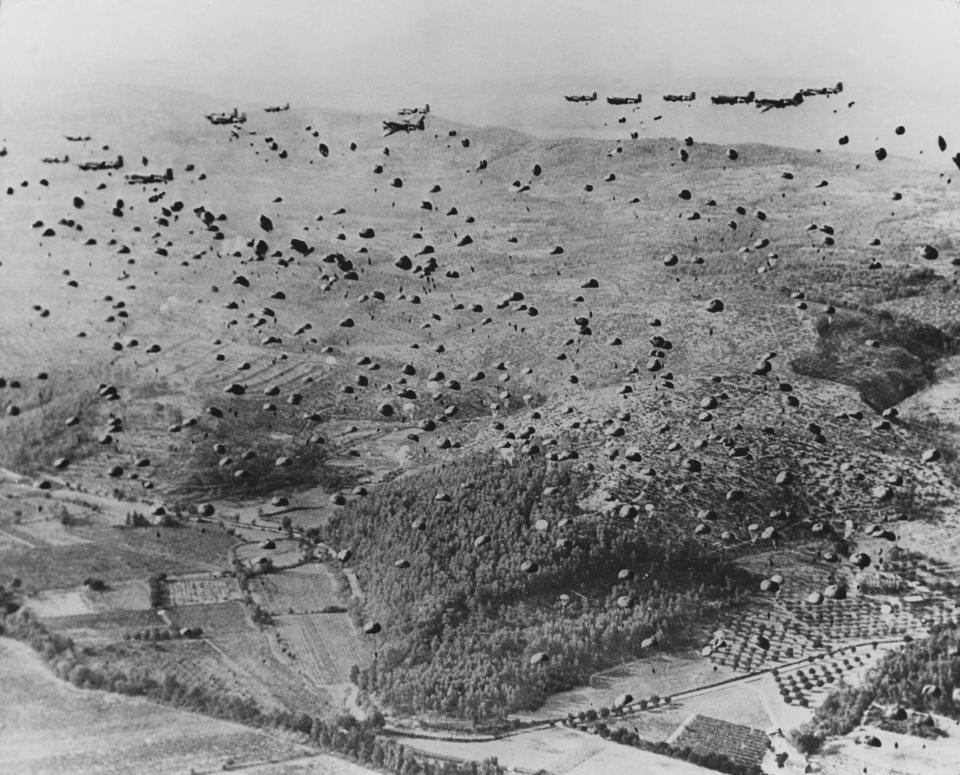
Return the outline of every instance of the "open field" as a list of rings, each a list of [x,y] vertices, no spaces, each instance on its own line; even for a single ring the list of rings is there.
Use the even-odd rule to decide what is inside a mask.
[[[560,718],[571,712],[575,714],[590,707],[597,709],[604,706],[610,707],[619,694],[629,693],[638,700],[653,695],[664,696],[700,686],[718,682],[735,675],[735,671],[727,667],[715,666],[697,656],[692,655],[680,656],[658,655],[639,661],[625,664],[619,667],[593,676],[589,687],[583,687],[551,696],[544,705],[532,714],[517,714],[518,718],[535,720],[542,719]]]
[[[552,728],[521,736],[490,742],[459,743],[411,738],[400,738],[403,742],[415,749],[437,754],[478,760],[495,756],[502,765],[535,772],[541,769],[567,775],[606,775],[615,771],[651,771],[668,775],[701,775],[712,771],[684,761],[661,756],[604,740],[596,736],[563,728]]]
[[[694,714],[716,717],[732,723],[750,727],[765,732],[774,730],[778,726],[765,705],[763,695],[752,681],[708,691],[691,697],[684,697],[663,705],[641,712],[621,721],[614,719],[609,722],[610,727],[621,726],[629,731],[635,731],[643,739],[654,742],[668,739],[688,717]]]
[[[78,616],[95,613],[94,609],[83,591],[75,589],[62,591],[46,590],[42,591],[30,603],[31,610],[42,618],[48,618]]]
[[[242,772],[258,775],[373,775],[376,771],[361,766],[352,762],[332,756],[318,755],[298,760],[290,760],[280,763],[245,767]]]
[[[28,601],[30,608],[41,618],[65,617],[128,611],[142,611],[150,609],[149,592],[145,581],[131,581],[114,584],[101,591],[94,591],[86,587],[66,590],[45,589]]]
[[[957,758],[960,753],[960,739],[955,732],[937,740],[927,740],[917,737],[878,730],[867,727],[859,730],[829,746],[824,755],[815,758],[815,764],[824,775],[844,775],[851,772],[862,772],[865,767],[867,772],[877,775],[910,775],[919,772],[935,775],[948,775],[955,771]],[[876,735],[883,744],[879,747],[872,747],[854,741],[869,735]]]
[[[0,668],[6,701],[0,712],[0,769],[25,775],[69,772],[77,775],[138,772],[156,775],[220,769],[227,761],[243,764],[299,757],[312,752],[302,746],[235,724],[217,721],[201,715],[159,707],[143,700],[75,688],[51,676],[28,648],[5,639],[0,641]]]

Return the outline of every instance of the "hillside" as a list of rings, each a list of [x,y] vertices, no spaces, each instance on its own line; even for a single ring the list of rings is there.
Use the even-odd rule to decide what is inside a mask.
[[[207,469],[212,462],[194,449],[199,438],[245,441],[250,432],[271,438],[264,452],[272,457],[336,456],[340,434],[329,434],[327,452],[308,451],[304,416],[376,422],[383,431],[455,404],[464,420],[487,414],[492,401],[514,410],[523,393],[563,402],[624,381],[658,334],[672,343],[667,366],[675,385],[721,372],[744,371],[770,349],[783,359],[817,352],[816,375],[853,382],[870,396],[891,371],[906,372],[901,390],[870,401],[887,404],[928,382],[935,353],[859,318],[844,319],[844,342],[883,336],[853,364],[821,361],[835,349],[817,321],[826,305],[850,297],[857,304],[921,295],[941,297],[951,287],[915,251],[916,244],[941,244],[938,268],[950,264],[947,228],[928,225],[933,213],[951,210],[950,188],[938,200],[910,196],[909,186],[938,185],[936,175],[895,162],[854,170],[837,158],[745,146],[734,163],[720,149],[695,146],[689,163],[676,160],[676,142],[538,142],[514,133],[430,124],[433,131],[381,141],[371,120],[293,112],[255,115],[236,138],[196,117],[189,144],[169,129],[158,137],[150,116],[127,116],[119,139],[106,135],[86,144],[83,157],[124,152],[132,166],[175,170],[174,180],[162,186],[129,186],[115,173],[82,173],[72,165],[37,165],[3,201],[9,254],[4,263],[7,371],[21,386],[4,392],[5,407],[20,413],[3,421],[7,465],[36,472],[64,455],[89,461],[73,474],[118,487],[100,472],[142,455],[156,461],[158,486],[186,485],[188,497],[201,497],[210,481],[193,482],[169,460],[179,457]],[[97,445],[98,430],[112,411],[126,420],[122,446]],[[105,411],[95,393],[101,384],[115,384],[120,400]],[[702,308],[710,298],[723,298],[726,312],[712,316]],[[3,164],[19,172],[26,165],[14,146]],[[908,190],[901,203],[884,202],[893,186]],[[817,298],[798,310],[788,292]],[[222,392],[236,381],[246,390],[240,398]],[[294,237],[304,240],[308,256],[290,248]],[[393,265],[404,254],[412,257],[410,271]],[[326,159],[315,150],[319,139],[333,149]],[[136,148],[123,148],[123,134],[136,138]],[[509,370],[495,376],[491,367],[502,360]],[[389,419],[376,412],[385,403],[394,409]],[[270,218],[271,232],[259,226],[260,214]],[[142,120],[149,142],[135,136]],[[511,293],[522,301],[496,306]],[[814,183],[832,176],[822,194]],[[502,401],[502,387],[518,393]],[[203,414],[212,405],[225,416]],[[439,370],[445,380],[424,379]]]
[[[214,125],[203,114],[234,109],[190,95],[160,92],[84,108],[72,120],[11,129],[0,162],[0,493],[0,585],[95,669],[198,689],[268,714],[387,714],[391,723],[504,728],[601,672],[662,656],[691,659],[720,677],[764,675],[788,705],[808,709],[814,682],[797,669],[803,659],[839,660],[843,649],[921,636],[953,617],[955,557],[948,536],[957,527],[957,417],[922,411],[931,395],[947,392],[958,347],[957,233],[960,198],[944,163],[746,144],[720,148],[689,138],[644,139],[626,122],[620,140],[547,139],[425,115],[424,130],[381,136],[381,117],[295,107],[236,106],[246,120]],[[599,733],[595,711],[563,722]]]
[[[369,597],[368,614],[384,618],[366,625],[384,633],[385,648],[359,681],[360,688],[378,695],[392,708],[412,713],[432,712],[481,720],[539,707],[550,694],[586,683],[593,673],[659,648],[682,649],[704,635],[718,607],[742,597],[751,578],[687,536],[648,535],[644,525],[635,530],[613,520],[584,519],[576,500],[583,482],[566,472],[548,472],[542,463],[522,461],[512,468],[490,454],[456,463],[444,471],[408,477],[380,488],[377,494],[344,511],[325,532],[341,546],[356,547],[356,571]],[[687,623],[699,620],[703,632]]]

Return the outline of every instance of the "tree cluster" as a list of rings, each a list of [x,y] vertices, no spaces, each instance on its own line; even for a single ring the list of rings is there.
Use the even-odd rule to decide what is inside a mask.
[[[905,708],[925,713],[932,712],[960,721],[960,695],[954,698],[954,690],[960,687],[960,628],[954,623],[935,626],[928,637],[913,641],[883,658],[860,686],[842,688],[830,695],[817,710],[813,720],[794,731],[794,740],[800,750],[809,754],[819,749],[827,737],[846,734],[861,724],[865,713],[874,705],[901,705]],[[901,731],[919,733],[924,731],[906,723]]]
[[[165,585],[166,579],[166,574],[162,573],[151,575],[148,579],[148,584],[150,604],[153,608],[161,608],[165,605],[166,599],[166,589]]]
[[[344,509],[330,524],[325,537],[332,545],[352,551],[351,563],[366,593],[366,615],[384,627],[378,657],[359,677],[360,688],[381,698],[399,712],[434,713],[478,721],[498,719],[513,711],[536,708],[551,694],[585,683],[592,674],[648,652],[654,642],[667,647],[685,645],[694,634],[690,622],[706,623],[718,606],[735,601],[750,584],[748,577],[687,536],[647,532],[644,525],[582,513],[578,505],[582,484],[574,473],[531,459],[507,466],[495,455],[479,455],[446,467],[395,480]]]

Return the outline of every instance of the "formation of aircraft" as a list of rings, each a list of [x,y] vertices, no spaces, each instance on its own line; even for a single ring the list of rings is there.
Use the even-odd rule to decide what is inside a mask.
[[[155,173],[147,174],[140,174],[136,173],[124,175],[126,181],[132,185],[141,184],[164,184],[173,180],[173,171],[169,167],[164,174]]]
[[[748,104],[754,101],[756,93],[752,90],[745,95],[718,95],[710,97],[711,103],[715,105],[725,105]]]
[[[779,109],[798,106],[803,103],[804,97],[802,92],[798,91],[792,97],[782,98],[759,98],[755,100],[755,106],[765,112],[774,108]]]
[[[696,92],[692,91],[688,94],[667,94],[663,95],[663,100],[669,102],[690,102],[696,100]]]
[[[639,92],[635,97],[607,97],[606,102],[611,105],[616,105],[639,104],[642,102],[642,96]]]
[[[843,92],[843,82],[839,82],[833,87],[808,87],[798,90],[792,97],[782,98],[756,98],[756,93],[752,90],[743,95],[716,95],[709,97],[713,105],[733,105],[753,103],[763,111],[800,105],[805,97],[816,96],[830,96]],[[662,99],[667,102],[693,102],[696,98],[696,92],[692,90],[689,94],[673,93],[663,94]],[[642,95],[638,93],[635,97],[607,97],[606,102],[611,105],[641,104]],[[565,95],[564,99],[569,102],[594,102],[597,98],[597,91],[589,95]]]
[[[78,165],[79,169],[86,171],[108,170],[115,169],[121,169],[124,163],[122,155],[118,155],[115,161],[105,161],[107,160],[83,162]]]
[[[807,88],[802,89],[800,93],[804,96],[816,96],[820,95],[824,96],[828,96],[841,93],[843,90],[843,82],[839,82],[833,87]]]
[[[395,121],[393,120],[383,120],[383,135],[388,136],[398,132],[424,131],[425,127],[425,117],[422,113],[418,121],[403,119]]]
[[[402,118],[398,120],[383,120],[383,136],[388,136],[398,132],[424,131],[425,127],[425,117],[430,113],[430,106],[428,102],[421,108],[403,108],[398,111],[398,115],[402,117],[406,116],[410,118]],[[419,116],[419,119],[414,120],[413,116]]]
[[[426,103],[423,108],[403,108],[398,111],[398,115],[403,116],[409,116],[421,114],[425,116],[430,113],[430,107],[429,103]]]
[[[209,122],[216,125],[235,124],[243,124],[247,119],[246,113],[239,113],[236,107],[230,113],[215,113],[205,114]]]

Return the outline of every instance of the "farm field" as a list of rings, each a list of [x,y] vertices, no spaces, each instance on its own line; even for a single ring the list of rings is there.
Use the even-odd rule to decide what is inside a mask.
[[[145,581],[117,582],[102,591],[94,591],[85,587],[65,590],[43,590],[27,600],[27,606],[50,627],[66,632],[89,635],[90,631],[103,630],[100,634],[118,639],[125,632],[147,626],[163,626],[163,622],[150,606],[148,586]]]
[[[191,524],[183,524],[173,527],[134,528],[115,531],[118,535],[114,540],[121,547],[147,555],[170,558],[170,573],[185,573],[193,571],[204,571],[215,572],[227,567],[229,551],[235,540],[222,528]]]
[[[201,627],[205,636],[214,637],[245,633],[252,630],[242,603],[233,600],[221,603],[195,603],[171,607],[166,610],[171,622],[178,628],[188,628]]]
[[[290,705],[279,697],[259,673],[253,674],[241,664],[228,658],[212,640],[172,639],[159,641],[136,641],[116,643],[99,650],[96,658],[106,665],[132,672],[145,669],[159,681],[170,675],[189,686],[195,686],[253,700],[266,709],[290,709]],[[246,643],[252,649],[256,649],[257,640],[252,636]]]
[[[226,633],[207,638],[207,642],[217,651],[225,665],[232,670],[243,674],[250,685],[256,687],[262,701],[291,710],[299,710],[313,714],[329,713],[333,705],[331,693],[324,688],[306,679],[296,662],[284,656],[277,631],[260,632],[249,630],[245,632]]]
[[[34,549],[19,545],[3,555],[3,571],[6,576],[20,579],[25,591],[80,586],[87,577],[101,578],[109,584],[133,580],[142,580],[154,573],[181,573],[218,571],[224,569],[231,539],[218,528],[216,533],[203,533],[192,527],[162,529],[162,538],[157,540],[155,529],[126,530],[96,526],[79,526],[71,529],[82,541],[56,547],[54,551],[38,542]]]
[[[612,718],[608,723],[612,727],[621,726],[629,731],[635,731],[644,739],[654,742],[665,740],[689,717],[694,714],[717,717],[729,722],[746,726],[765,732],[777,727],[765,700],[754,680],[674,700],[668,705],[663,705],[633,714],[621,721]]]
[[[85,594],[93,608],[98,612],[103,613],[115,611],[123,611],[144,610],[150,608],[149,587],[143,579],[111,585],[106,589],[100,592],[85,589]]]
[[[30,609],[42,618],[50,618],[79,616],[96,613],[96,611],[85,593],[83,589],[53,590],[41,590],[29,603]]]
[[[275,567],[281,569],[300,564],[303,558],[303,550],[299,545],[299,541],[281,538],[279,534],[265,539],[262,535],[257,542],[243,545],[236,548],[236,554],[239,559],[252,566],[260,556],[269,558]],[[267,549],[262,546],[268,540],[273,541],[275,548]]]
[[[251,590],[258,603],[267,610],[276,614],[293,614],[318,613],[331,606],[343,606],[344,602],[337,592],[334,580],[328,568],[323,563],[311,563],[279,573],[274,573],[258,576],[251,580]]]
[[[376,771],[361,766],[349,761],[331,756],[318,755],[314,757],[271,764],[248,766],[242,771],[258,775],[377,775]]]
[[[318,686],[349,683],[350,671],[353,666],[364,667],[371,658],[371,647],[364,642],[347,614],[283,614],[277,616],[276,628],[279,641],[294,655],[294,666]]]
[[[0,770],[19,775],[109,775],[136,772],[148,775],[179,775],[194,769],[200,771],[219,770],[227,761],[242,764],[293,758],[314,752],[304,747],[236,724],[217,721],[198,714],[164,708],[142,700],[95,691],[77,689],[51,675],[26,646],[0,638],[0,681],[3,685],[5,702],[0,710]]]
[[[766,734],[748,726],[731,723],[723,719],[697,714],[688,718],[668,740],[670,744],[682,749],[689,748],[704,756],[713,753],[726,755],[732,760],[746,766],[760,766],[766,756],[769,746],[769,740]]]
[[[58,521],[50,519],[21,521],[12,529],[18,535],[41,546],[60,547],[88,543],[87,539],[75,534],[71,529],[62,525]]]
[[[170,606],[209,605],[223,603],[232,600],[242,599],[242,593],[234,577],[202,576],[168,578],[165,584]]]
[[[4,530],[0,529],[0,553],[8,552],[17,550],[21,551],[25,548],[35,548],[36,544],[30,540],[25,536],[19,534],[19,531],[15,532],[8,529]]]
[[[62,617],[44,618],[43,623],[52,630],[71,638],[79,644],[84,646],[92,644],[102,645],[113,644],[147,629],[168,629],[168,624],[152,609],[132,611],[119,611]]]

